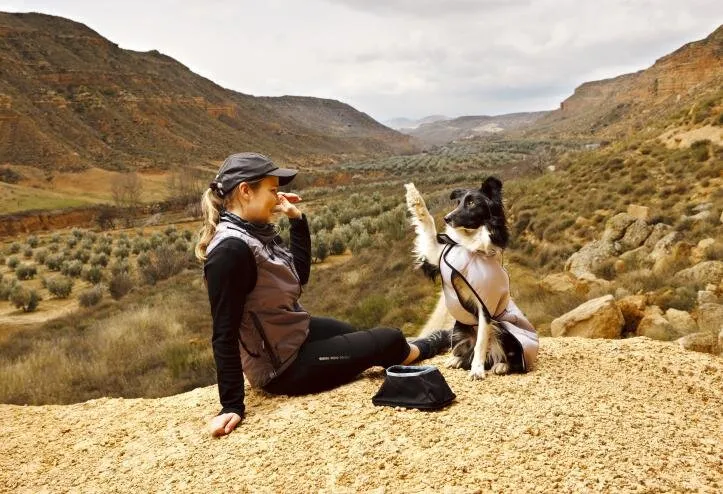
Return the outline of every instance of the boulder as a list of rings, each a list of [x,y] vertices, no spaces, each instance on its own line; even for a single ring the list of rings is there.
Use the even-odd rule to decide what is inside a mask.
[[[591,273],[596,269],[606,260],[616,255],[616,251],[612,243],[606,241],[598,240],[587,244],[578,251],[570,256],[565,265],[564,269],[579,278]]]
[[[650,250],[644,246],[639,247],[625,252],[619,256],[619,260],[623,262],[625,271],[630,271],[651,266],[649,259]]]
[[[703,261],[689,268],[681,270],[675,274],[672,281],[676,284],[686,284],[705,285],[711,283],[718,283],[723,277],[723,261]]]
[[[723,305],[719,304],[706,303],[699,306],[698,309],[698,326],[700,331],[714,334],[718,334],[723,328]]]
[[[671,341],[676,339],[680,336],[675,330],[668,320],[664,317],[662,312],[658,306],[651,306],[646,309],[644,316],[638,324],[637,335],[649,337],[649,338],[662,341]]]
[[[691,220],[696,222],[705,221],[710,219],[713,218],[713,213],[709,210],[705,211],[703,211],[691,216],[686,217]]]
[[[673,231],[666,234],[654,244],[650,256],[651,260],[655,262],[659,259],[671,254],[673,250],[673,247],[678,240],[680,235],[677,231]]]
[[[650,208],[645,206],[630,204],[627,209],[627,213],[632,216],[638,219],[642,220],[646,222],[650,220]]]
[[[583,294],[587,292],[587,286],[579,281],[569,272],[565,272],[561,273],[554,273],[547,276],[541,280],[540,284],[542,288],[550,292],[565,293],[578,293]]]
[[[697,294],[697,305],[700,306],[707,303],[718,304],[719,300],[715,292],[708,290],[700,290]]]
[[[586,302],[571,311],[552,321],[551,326],[551,336],[574,336],[592,338],[616,338],[620,337],[624,322],[623,316],[612,295],[607,295]]]
[[[631,295],[618,299],[616,303],[624,319],[623,333],[632,333],[636,332],[639,323],[645,315],[644,311],[646,306],[646,295]]]
[[[677,342],[683,349],[717,355],[719,352],[719,345],[718,338],[712,334],[705,332],[698,332],[689,334],[678,339]]]
[[[706,238],[699,241],[697,245],[692,249],[691,256],[691,260],[693,264],[696,264],[706,260],[706,249],[711,245],[715,244],[715,240],[712,238]]]
[[[651,251],[659,241],[667,235],[671,233],[673,230],[671,226],[663,223],[658,223],[652,226],[652,230],[650,234],[643,245]]]
[[[636,221],[635,217],[627,213],[619,213],[608,220],[606,223],[605,229],[603,233],[602,240],[606,242],[614,242],[620,240],[624,235],[629,225]]]
[[[685,311],[669,308],[665,313],[665,317],[679,335],[686,335],[698,332],[698,325],[689,313]]]
[[[693,246],[685,242],[677,242],[672,248],[671,252],[658,258],[653,265],[652,269],[654,273],[668,275],[679,270],[683,266],[690,265],[690,256]]]
[[[652,231],[652,228],[644,221],[640,219],[635,219],[626,229],[623,236],[617,242],[616,246],[619,251],[622,252],[628,251],[636,248],[642,245],[648,237]]]

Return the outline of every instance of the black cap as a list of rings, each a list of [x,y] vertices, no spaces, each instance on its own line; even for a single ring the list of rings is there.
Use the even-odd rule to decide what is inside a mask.
[[[240,183],[256,180],[268,176],[275,176],[279,177],[279,185],[285,185],[291,182],[297,173],[297,170],[280,168],[267,157],[257,153],[246,152],[233,154],[226,158],[210,187],[218,193],[218,195],[223,196],[231,191]]]

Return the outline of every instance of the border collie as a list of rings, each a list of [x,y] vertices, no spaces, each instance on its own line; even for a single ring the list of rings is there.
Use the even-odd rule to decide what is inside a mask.
[[[524,372],[535,362],[537,351],[537,336],[534,328],[510,299],[509,276],[502,266],[502,255],[509,239],[502,197],[502,182],[494,177],[488,177],[479,189],[456,189],[451,192],[450,199],[456,202],[456,207],[443,218],[447,226],[444,234],[437,234],[434,220],[413,183],[405,184],[407,206],[411,214],[416,233],[414,252],[417,264],[431,279],[441,274],[443,294],[447,308],[456,321],[452,334],[452,350],[446,366],[469,370],[471,379],[484,379],[486,368],[499,375],[511,372]]]

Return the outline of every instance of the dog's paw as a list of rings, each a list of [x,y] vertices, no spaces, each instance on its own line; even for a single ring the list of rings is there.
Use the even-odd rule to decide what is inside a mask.
[[[411,212],[419,217],[423,216],[427,211],[426,205],[421,195],[412,182],[408,184],[405,184],[406,192],[406,202],[408,207]]]
[[[485,379],[485,372],[484,365],[482,364],[473,363],[471,369],[469,373],[470,379],[475,380],[481,380]]]
[[[503,362],[499,362],[499,363],[494,364],[491,369],[494,374],[499,375],[504,375],[508,373],[509,371],[509,366],[507,363]]]
[[[445,367],[453,369],[458,369],[462,366],[463,360],[461,357],[455,356],[453,355],[449,357],[448,358],[444,363]]]

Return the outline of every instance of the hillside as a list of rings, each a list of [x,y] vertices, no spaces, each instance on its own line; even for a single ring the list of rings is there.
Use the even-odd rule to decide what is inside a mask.
[[[646,125],[658,126],[667,124],[669,113],[697,102],[701,107],[708,104],[707,98],[719,96],[723,82],[723,25],[704,39],[690,43],[659,59],[648,69],[603,80],[587,82],[576,88],[573,95],[563,101],[558,109],[536,122],[528,134],[535,135],[543,134],[559,136],[574,135],[595,135],[608,138],[617,138],[628,134],[631,129],[640,130]]]
[[[664,491],[720,492],[723,487],[723,394],[723,361],[713,356],[683,351],[676,346],[640,338],[625,340],[599,340],[542,338],[539,368],[527,375],[493,376],[482,382],[470,381],[464,371],[441,369],[458,399],[448,408],[435,414],[373,406],[370,399],[384,380],[380,369],[369,371],[356,382],[322,394],[291,398],[268,396],[250,389],[246,397],[248,415],[237,431],[222,439],[210,439],[205,430],[206,419],[218,411],[215,385],[162,399],[132,399],[104,398],[66,406],[0,406],[4,440],[0,446],[0,489],[9,491],[46,492],[75,490],[113,492],[283,491],[288,492],[466,492],[482,490],[499,492]],[[443,356],[431,362],[441,368]]]
[[[409,151],[412,147],[410,139],[376,122],[348,105],[336,101],[298,97],[260,98],[225,89],[194,73],[177,61],[156,51],[142,53],[122,49],[84,25],[63,18],[38,14],[0,14],[0,164],[29,165],[49,170],[73,170],[91,166],[109,169],[155,169],[218,161],[232,150],[251,149],[266,153],[277,159],[311,164],[378,153],[392,154]]]
[[[527,113],[517,113],[494,116],[464,116],[453,119],[437,120],[427,123],[422,123],[414,128],[405,128],[399,130],[416,138],[427,144],[440,145],[456,140],[461,140],[490,135],[505,131],[522,129],[531,125],[539,119],[545,116],[548,112],[529,112]]]

